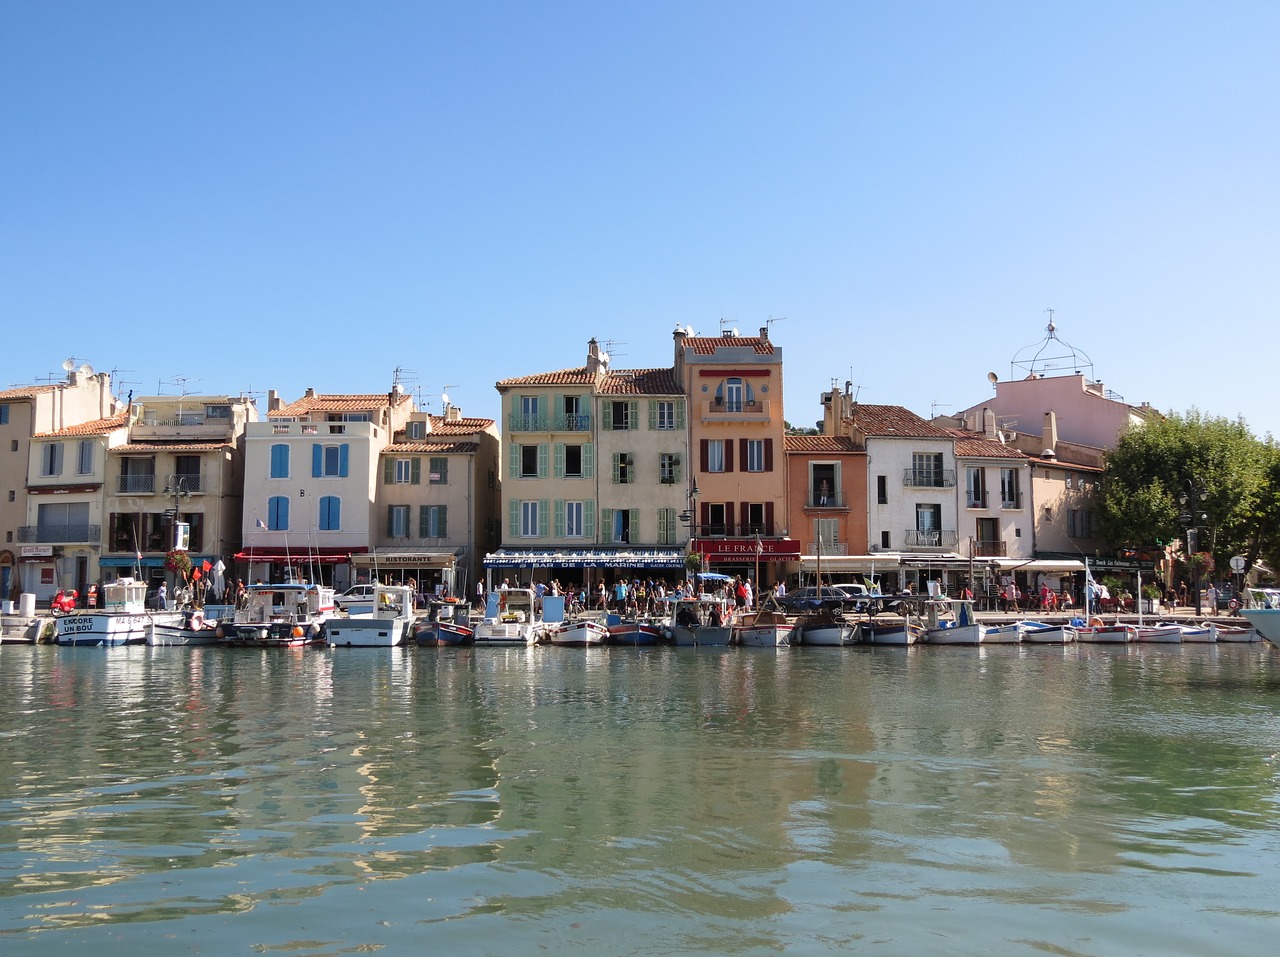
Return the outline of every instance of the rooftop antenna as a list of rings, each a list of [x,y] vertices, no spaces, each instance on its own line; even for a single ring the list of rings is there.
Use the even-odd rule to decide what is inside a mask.
[[[785,321],[787,317],[777,317],[775,318],[770,318],[766,320],[766,327],[771,333],[771,325],[776,322]]]
[[[627,344],[623,341],[609,339],[603,341],[601,344],[603,352],[602,358],[607,362],[611,362],[614,358],[627,355],[626,353],[618,352],[616,347]]]
[[[406,382],[417,378],[413,370],[398,366],[393,369],[393,375],[392,392],[399,394],[405,391],[404,387]]]
[[[447,384],[443,386],[440,396],[442,403],[444,413],[447,413],[450,405],[448,390],[459,386],[455,384],[453,385]]]
[[[189,394],[186,384],[190,381],[200,382],[200,379],[184,375],[175,375],[169,382],[158,383],[157,394],[164,394],[161,390],[160,386],[166,384],[172,385],[177,384],[180,388],[180,399],[177,410],[178,414],[178,421],[182,422],[183,406],[182,400]]]
[[[942,403],[936,400],[931,403],[931,420],[936,417],[937,408],[949,408],[953,406],[949,403]]]

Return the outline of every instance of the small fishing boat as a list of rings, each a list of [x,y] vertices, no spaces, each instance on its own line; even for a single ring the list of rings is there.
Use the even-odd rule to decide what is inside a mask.
[[[749,647],[785,647],[789,645],[791,636],[795,626],[782,611],[760,610],[753,612],[747,612],[736,616],[732,625],[731,643]]]
[[[1022,626],[1021,639],[1023,643],[1062,645],[1078,641],[1078,631],[1074,626],[1064,623],[1059,624],[1028,621],[1018,623]]]
[[[924,603],[925,616],[923,641],[930,644],[945,645],[977,645],[983,642],[989,628],[976,620],[972,600],[937,598]]]
[[[488,596],[485,618],[474,626],[474,640],[477,645],[496,644],[535,644],[543,635],[543,621],[536,609],[536,598],[534,592],[528,589],[507,589],[493,592]]]
[[[823,646],[832,647],[856,644],[858,640],[859,626],[826,610],[822,610],[800,616],[797,620],[791,643],[803,646]]]
[[[561,622],[557,627],[545,629],[541,641],[554,645],[574,647],[596,647],[605,645],[609,638],[609,628],[597,619],[588,617],[578,617],[578,618]]]
[[[151,646],[193,646],[219,644],[223,639],[218,636],[219,621],[230,621],[235,613],[232,605],[209,605],[202,608],[185,610],[178,621],[173,623],[153,622],[147,634],[146,643]]]
[[[659,644],[669,643],[661,623],[647,618],[622,620],[608,626],[608,644],[632,646],[653,646]]]
[[[414,589],[404,585],[391,585],[375,584],[372,613],[329,618],[325,626],[325,633],[331,647],[394,647],[406,642],[414,617]]]
[[[906,618],[896,621],[888,621],[878,620],[861,622],[860,627],[860,634],[863,642],[875,645],[902,646],[916,645],[923,637],[924,629],[919,623]]]
[[[228,624],[220,622],[217,629],[226,643],[241,646],[268,647],[290,647],[325,643],[324,626],[335,615],[334,590],[330,587],[311,584],[282,583],[278,584],[254,584],[246,587],[243,607],[237,610],[234,621]]]
[[[677,646],[727,646],[732,639],[731,609],[727,599],[704,594],[696,597],[683,597],[672,600],[670,614],[662,623],[664,638]]]
[[[1085,643],[1118,644],[1126,644],[1136,641],[1136,626],[1117,622],[1109,625],[1105,624],[1098,618],[1093,618],[1088,625],[1077,628],[1077,641]]]
[[[1211,622],[1202,624],[1179,624],[1181,631],[1183,643],[1217,643],[1217,629]]]
[[[1218,643],[1250,643],[1262,640],[1262,636],[1257,629],[1251,626],[1228,626],[1213,624],[1215,638]]]
[[[413,640],[417,645],[429,647],[448,647],[470,645],[475,643],[475,633],[467,618],[467,604],[454,600],[434,600],[429,602],[427,614],[416,619],[411,630]]]
[[[1141,625],[1135,626],[1135,638],[1136,642],[1155,643],[1181,643],[1183,639],[1181,626],[1175,624],[1158,624],[1154,625]]]
[[[104,600],[103,609],[78,611],[55,618],[55,643],[61,645],[84,646],[109,646],[131,644],[145,644],[153,625],[178,625],[182,619],[182,611],[151,611],[146,608],[147,583],[131,578],[119,578],[103,587]]]

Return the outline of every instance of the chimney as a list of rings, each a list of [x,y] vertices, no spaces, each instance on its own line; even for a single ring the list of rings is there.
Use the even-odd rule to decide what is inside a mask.
[[[451,404],[445,409],[445,421],[452,422],[457,422],[462,419],[459,407]]]
[[[767,342],[769,339],[769,334],[768,325],[760,327],[759,332],[759,338]]]
[[[316,393],[313,387],[307,387],[305,394],[305,398],[316,398]]]
[[[267,395],[267,413],[269,414],[278,410],[282,404],[277,390],[273,389],[269,389]]]
[[[982,433],[986,439],[997,440],[996,420],[994,412],[988,407],[982,408]]]
[[[598,376],[608,372],[608,355],[600,351],[598,341],[594,337],[589,340],[586,367],[587,373],[592,376]]]
[[[1056,457],[1056,447],[1058,443],[1058,434],[1056,420],[1056,412],[1047,410],[1044,415],[1042,430],[1043,457]]]

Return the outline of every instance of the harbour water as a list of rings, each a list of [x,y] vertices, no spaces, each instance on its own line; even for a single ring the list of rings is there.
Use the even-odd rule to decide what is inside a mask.
[[[771,954],[1192,955],[1276,952],[1280,878],[1280,653],[1266,643],[1244,646],[759,649],[452,649],[448,650],[0,647],[0,950],[5,954],[450,954]]]

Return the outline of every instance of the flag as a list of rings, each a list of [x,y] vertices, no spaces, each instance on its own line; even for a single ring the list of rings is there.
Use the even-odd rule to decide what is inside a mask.
[[[140,563],[142,560],[142,555],[140,550],[135,552],[135,557],[136,561]]]
[[[764,550],[762,541],[758,536],[755,543],[755,551],[757,556],[763,555]]]
[[[256,520],[256,526],[261,529],[267,529],[267,524],[260,518]]]
[[[202,562],[202,569],[207,575],[212,569],[212,565],[207,559]]]
[[[197,581],[201,579],[202,575],[201,571],[198,569],[194,569],[191,574],[192,575],[192,579]]]

